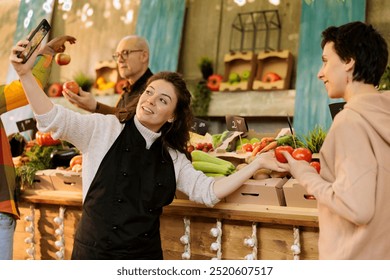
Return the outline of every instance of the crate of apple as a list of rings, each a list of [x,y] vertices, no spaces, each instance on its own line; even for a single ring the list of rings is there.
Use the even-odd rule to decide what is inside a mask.
[[[213,147],[212,143],[202,142],[204,143],[197,143],[193,145],[192,144],[188,145],[187,150],[187,151],[191,153],[194,150],[200,150],[204,152],[210,152],[214,150]]]

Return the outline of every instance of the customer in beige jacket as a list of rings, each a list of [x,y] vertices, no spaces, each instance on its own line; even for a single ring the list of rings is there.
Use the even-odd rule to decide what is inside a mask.
[[[319,259],[390,259],[390,213],[389,209],[390,191],[390,93],[379,93],[376,88],[388,62],[388,52],[386,42],[371,26],[361,22],[353,22],[337,27],[329,27],[322,33],[323,63],[317,77],[323,81],[330,98],[342,98],[347,102],[343,110],[337,114],[320,151],[321,171],[320,175],[305,162],[294,160],[288,153],[284,153],[289,163],[280,165],[285,166],[307,191],[315,196],[318,202],[320,235],[319,240]]]

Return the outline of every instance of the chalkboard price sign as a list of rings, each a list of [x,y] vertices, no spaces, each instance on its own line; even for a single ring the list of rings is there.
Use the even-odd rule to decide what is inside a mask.
[[[248,127],[246,121],[243,117],[233,116],[228,115],[225,117],[226,119],[227,130],[232,131],[248,132]]]
[[[329,108],[331,113],[332,119],[333,120],[337,113],[339,113],[342,109],[343,111],[344,105],[347,103],[345,102],[337,102],[339,103],[335,103],[329,104]]]
[[[36,121],[32,118],[31,118],[16,122],[16,124],[18,128],[19,132],[23,132],[29,130],[31,130],[36,131],[37,129],[36,125]]]
[[[194,118],[194,121],[192,126],[191,127],[191,131],[195,132],[196,133],[201,135],[205,135],[208,132],[209,124],[207,121],[197,118]]]

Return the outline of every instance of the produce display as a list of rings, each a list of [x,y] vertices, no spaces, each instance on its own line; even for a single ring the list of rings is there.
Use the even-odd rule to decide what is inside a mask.
[[[313,152],[307,147],[314,147],[313,151],[318,152],[325,138],[326,134],[322,129],[317,127],[317,128],[304,137],[298,137],[295,135],[285,135],[277,138],[273,137],[252,137],[250,138],[239,135],[235,137],[235,132],[229,131],[224,131],[223,133],[205,136],[193,134],[191,138],[197,140],[188,146],[188,151],[192,153],[194,167],[210,176],[225,176],[244,167],[249,163],[259,154],[266,152],[273,151],[277,160],[282,163],[288,163],[281,151],[286,151],[291,154],[294,159],[299,160],[305,160],[320,173],[320,164],[318,160],[313,158]],[[278,172],[266,169],[259,169],[251,178],[255,180],[261,180],[271,178],[289,178],[292,176],[287,172]],[[233,170],[232,161],[229,169],[226,164],[226,161],[217,157],[223,155],[234,158],[236,154],[239,159],[238,155],[244,155],[245,162],[237,164]],[[219,147],[226,141],[231,141],[226,145],[227,150],[219,151]],[[217,159],[219,165],[215,166],[214,159]],[[208,141],[212,138],[212,143],[204,141]]]
[[[36,172],[40,170],[53,169],[58,169],[70,171],[81,172],[82,168],[82,157],[79,151],[75,148],[70,146],[70,144],[60,140],[55,140],[52,138],[50,133],[45,133],[38,131],[34,140],[28,142],[24,147],[24,151],[18,156],[13,158],[18,182],[19,182],[19,187],[28,187],[33,185]]]
[[[219,177],[228,176],[248,165],[257,155],[265,152],[274,151],[276,159],[283,163],[287,162],[281,151],[286,151],[290,153],[294,159],[306,161],[319,172],[321,167],[318,159],[313,158],[312,151],[307,147],[314,147],[313,150],[318,151],[326,135],[320,128],[317,128],[305,137],[306,142],[303,142],[300,137],[289,135],[278,137],[261,137],[254,133],[250,138],[247,134],[237,133],[237,131],[225,131],[219,134],[212,134],[201,135],[191,132],[190,135],[190,141],[187,148],[191,155],[192,164],[196,170],[203,172],[206,176],[213,177]],[[64,172],[82,172],[82,156],[77,149],[67,143],[60,140],[54,140],[49,133],[43,133],[38,131],[36,135],[36,139],[27,143],[23,153],[17,157],[15,162],[17,177],[20,186],[28,187],[33,185],[37,171],[49,169],[53,170],[58,169]],[[272,178],[282,178],[286,180],[292,177],[288,172],[278,172],[263,168],[256,171],[250,179],[257,184],[264,184],[265,180]],[[69,82],[67,86],[72,87]]]

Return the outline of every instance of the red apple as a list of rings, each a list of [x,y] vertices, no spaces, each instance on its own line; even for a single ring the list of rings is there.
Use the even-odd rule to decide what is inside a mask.
[[[71,91],[76,94],[79,94],[79,85],[74,81],[68,81],[63,84],[63,88],[69,89]]]
[[[58,65],[63,66],[61,65],[66,65],[70,63],[71,59],[70,55],[65,53],[57,53],[55,56],[55,60]]]
[[[51,84],[47,91],[47,95],[50,97],[61,97],[62,95],[62,84],[60,83],[54,83],[52,84]]]

